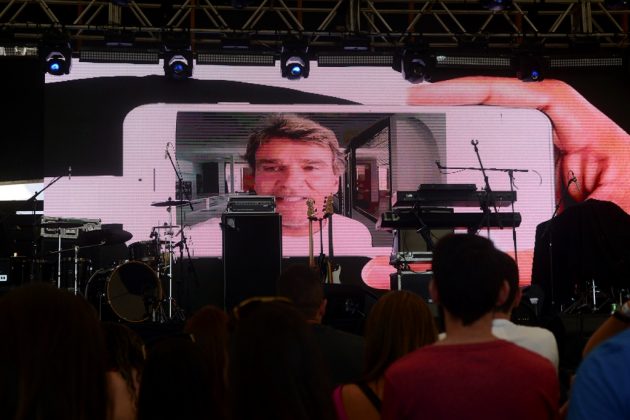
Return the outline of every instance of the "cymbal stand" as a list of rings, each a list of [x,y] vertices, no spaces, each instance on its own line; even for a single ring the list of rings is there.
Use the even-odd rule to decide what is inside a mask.
[[[168,277],[168,296],[165,298],[168,302],[168,307],[167,314],[164,314],[164,309],[162,305],[159,304],[158,313],[161,322],[167,321],[171,321],[176,318],[183,321],[184,317],[183,311],[178,307],[174,301],[172,288],[173,284],[173,268],[174,254],[173,233],[171,229],[164,234],[168,237],[167,249],[168,257],[168,270],[165,275]],[[169,226],[172,230],[173,222],[172,206],[167,206],[167,211],[169,214]],[[169,202],[171,199],[169,196]]]
[[[57,228],[58,243],[57,264],[57,287],[61,289],[61,261],[62,245],[61,238],[62,234],[61,232],[61,228]]]
[[[168,296],[169,304],[168,311],[169,319],[173,318],[172,311],[173,313],[173,297],[172,290],[173,268],[173,260],[174,256],[173,245],[173,236],[171,231],[170,233],[168,243],[168,254],[169,258],[168,265],[168,270],[169,292]],[[167,210],[169,214],[169,225],[173,227],[173,220],[172,207],[168,206]]]
[[[77,295],[78,293],[78,256],[79,246],[75,244],[74,249],[74,294]]]

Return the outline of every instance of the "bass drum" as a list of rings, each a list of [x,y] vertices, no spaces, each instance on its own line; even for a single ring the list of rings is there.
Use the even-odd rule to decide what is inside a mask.
[[[94,273],[87,283],[85,290],[85,298],[97,308],[100,320],[115,320],[120,319],[130,322],[141,322],[149,319],[153,311],[162,299],[162,289],[156,272],[147,265],[141,262],[134,261],[124,263],[113,269],[99,270]]]

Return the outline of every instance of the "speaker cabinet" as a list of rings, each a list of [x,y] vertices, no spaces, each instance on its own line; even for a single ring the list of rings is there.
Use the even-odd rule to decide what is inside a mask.
[[[399,272],[390,274],[390,290],[406,290],[417,294],[429,302],[431,301],[429,290],[429,286],[432,276],[432,272],[422,272],[400,271]]]
[[[224,274],[224,308],[229,310],[246,298],[254,296],[275,295],[275,284],[281,270],[282,257],[281,226],[281,216],[276,213],[223,213],[222,218]]]

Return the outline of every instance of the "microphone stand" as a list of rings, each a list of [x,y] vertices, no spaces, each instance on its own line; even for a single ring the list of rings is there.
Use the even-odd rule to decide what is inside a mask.
[[[490,196],[492,191],[489,183],[489,179],[486,172],[481,159],[478,147],[479,140],[471,139],[471,145],[473,145],[474,151],[477,157],[479,164],[483,177],[485,186],[485,192],[483,200],[481,204],[481,208],[484,214],[482,221],[478,226],[477,231],[483,226],[483,220],[485,219],[487,230],[488,238],[490,235],[490,208],[489,210]],[[498,214],[498,210],[495,202],[493,202],[493,206],[495,214]],[[503,227],[499,218],[497,217],[499,224],[499,228],[502,229]]]
[[[35,266],[37,258],[38,251],[38,247],[36,239],[35,239],[37,231],[37,219],[36,215],[37,209],[37,197],[47,189],[61,179],[65,175],[61,175],[56,177],[52,180],[39,191],[35,192],[26,202],[27,203],[33,201],[33,229],[32,250],[33,254],[32,256],[31,267],[29,277],[29,279],[32,283],[35,279]],[[58,272],[60,269],[60,258],[59,256],[58,267]],[[61,246],[61,241],[59,236],[59,249]]]
[[[555,307],[554,275],[553,264],[553,232],[552,225],[557,215],[560,208],[564,201],[565,193],[564,191],[560,193],[560,197],[555,207],[551,217],[548,222],[544,230],[541,235],[542,239],[548,232],[549,234],[548,248],[549,252],[549,277],[551,297],[551,308]],[[572,182],[574,182],[574,178],[572,178],[567,182],[565,190],[567,194],[569,189]]]
[[[420,214],[422,210],[418,203],[414,203],[413,209],[412,213],[417,220],[419,227],[416,231],[422,237],[425,242],[427,246],[427,251],[433,252],[434,248],[434,243],[431,236],[431,230],[421,218]]]
[[[486,183],[486,188],[489,188],[488,179],[485,172],[505,172],[508,174],[510,182],[510,191],[514,194],[514,173],[517,172],[525,173],[530,171],[527,169],[501,168],[453,167],[446,167],[441,165],[439,161],[435,162],[439,170],[454,170],[458,171],[463,170],[467,170],[482,171],[484,174],[484,179]],[[516,234],[516,219],[514,205],[514,200],[511,200],[512,220],[512,232],[514,248],[514,257],[516,262],[518,263]],[[490,194],[486,191],[485,202],[487,203],[490,199]],[[476,139],[470,142],[475,146],[475,151],[477,151],[477,147],[473,142],[479,143]],[[495,213],[498,213],[495,201],[494,205]],[[557,205],[554,214],[554,216],[560,206]],[[500,218],[497,217],[497,221],[501,223]],[[480,166],[482,161],[479,158]],[[488,231],[489,229],[489,222],[488,224]]]
[[[190,251],[187,244],[187,239],[184,232],[185,222],[185,214],[182,206],[180,206],[180,223],[181,223],[179,248],[180,254],[180,262],[184,260],[183,250],[185,249],[190,271],[193,275],[195,285],[199,285],[195,268],[190,255]],[[195,210],[194,209],[191,198],[190,193],[184,189],[184,183],[183,178],[170,153],[168,147],[171,143],[167,141],[166,150],[166,154],[177,178],[178,187],[181,195],[183,197],[188,201],[191,211]],[[179,272],[179,282],[183,281],[183,263],[180,263]],[[178,287],[179,296],[182,297]],[[169,263],[172,264],[173,260]]]

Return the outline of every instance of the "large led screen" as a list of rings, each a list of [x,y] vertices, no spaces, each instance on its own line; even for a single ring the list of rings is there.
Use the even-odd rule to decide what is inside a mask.
[[[422,185],[467,185],[482,191],[488,184],[494,192],[513,192],[517,200],[493,203],[487,211],[504,214],[503,222],[487,230],[482,223],[472,229],[491,238],[500,248],[518,256],[522,282],[529,283],[537,225],[550,218],[563,195],[560,205],[592,198],[608,199],[626,208],[624,187],[616,174],[628,154],[627,133],[568,84],[552,80],[528,84],[513,78],[469,77],[412,86],[390,68],[313,68],[308,79],[291,81],[281,78],[279,67],[195,66],[193,81],[166,81],[159,66],[78,63],[67,77],[47,78],[47,179],[72,167],[72,178],[59,180],[45,195],[45,215],[99,219],[104,223],[118,223],[134,235],[130,243],[149,240],[157,228],[166,225],[183,226],[193,259],[221,257],[221,216],[230,197],[254,193],[274,197],[283,222],[282,251],[284,257],[307,256],[311,244],[316,253],[334,243],[334,255],[367,257],[361,280],[373,287],[388,288],[391,252],[414,249],[423,239],[414,227],[397,236],[378,226],[397,203],[400,192],[414,192]],[[335,195],[332,238],[324,219],[320,236],[318,218],[323,218],[325,197]],[[448,212],[482,214],[481,203],[445,203]],[[314,199],[316,214],[310,245],[306,200]],[[182,199],[191,203],[171,208],[152,204]],[[512,211],[520,216],[519,226],[512,230]],[[274,123],[276,132],[260,137]]]

